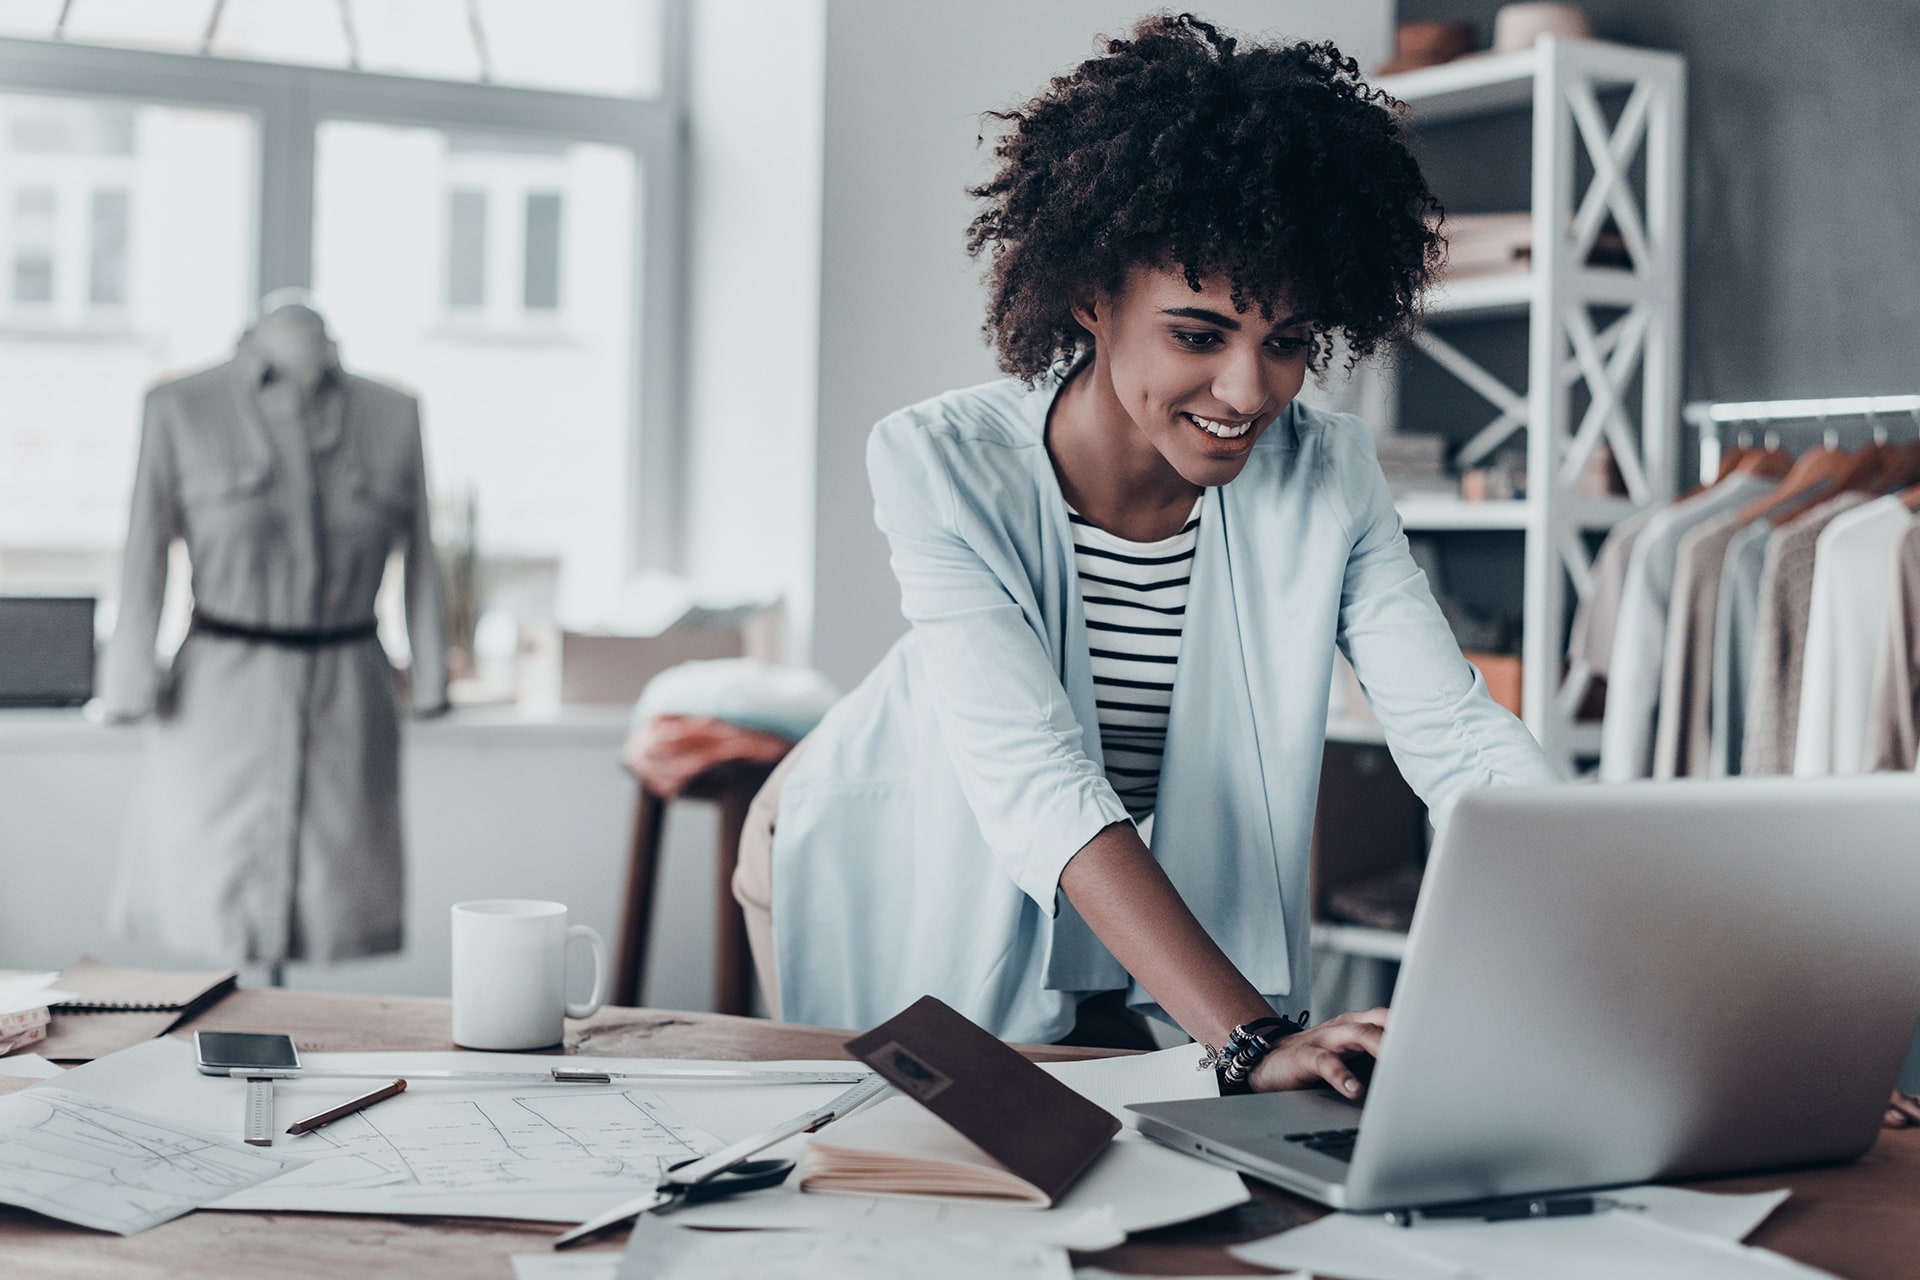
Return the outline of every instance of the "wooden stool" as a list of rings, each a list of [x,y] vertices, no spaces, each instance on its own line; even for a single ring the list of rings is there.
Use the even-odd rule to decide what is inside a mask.
[[[715,1009],[722,1014],[750,1014],[753,967],[744,918],[730,888],[748,808],[775,765],[761,762],[726,761],[696,776],[677,799],[711,801],[720,807],[714,874],[715,900]],[[640,971],[648,955],[664,820],[670,801],[654,793],[636,778],[637,796],[610,1003],[629,1007],[639,1003]]]

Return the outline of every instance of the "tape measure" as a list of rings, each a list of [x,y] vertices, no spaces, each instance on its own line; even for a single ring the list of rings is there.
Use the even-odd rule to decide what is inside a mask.
[[[248,1078],[246,1084],[244,1139],[247,1144],[258,1146],[271,1146],[274,1117],[274,1103],[273,1080],[269,1078]]]

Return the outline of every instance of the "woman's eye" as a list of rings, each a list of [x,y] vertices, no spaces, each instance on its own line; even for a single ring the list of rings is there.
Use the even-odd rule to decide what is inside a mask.
[[[1310,344],[1310,340],[1304,337],[1292,336],[1277,336],[1268,340],[1269,348],[1280,354],[1289,355],[1294,355],[1307,348]]]
[[[1173,331],[1173,336],[1177,343],[1193,350],[1201,350],[1210,349],[1218,343],[1218,335],[1211,332]]]

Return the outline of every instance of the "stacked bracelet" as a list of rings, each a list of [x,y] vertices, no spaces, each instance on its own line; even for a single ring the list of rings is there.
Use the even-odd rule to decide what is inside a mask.
[[[1305,1029],[1310,1015],[1303,1009],[1297,1020],[1281,1017],[1271,1017],[1254,1020],[1233,1028],[1224,1050],[1203,1043],[1204,1052],[1197,1070],[1215,1069],[1222,1095],[1243,1094],[1251,1091],[1250,1078],[1255,1068],[1282,1040]]]

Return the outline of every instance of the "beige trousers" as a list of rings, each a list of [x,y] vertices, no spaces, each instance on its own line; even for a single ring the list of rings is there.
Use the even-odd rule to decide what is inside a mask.
[[[808,747],[803,739],[777,766],[749,806],[739,843],[736,868],[732,883],[733,893],[742,910],[759,985],[771,1017],[778,1021],[780,1016],[772,917],[772,845],[784,781]]]

